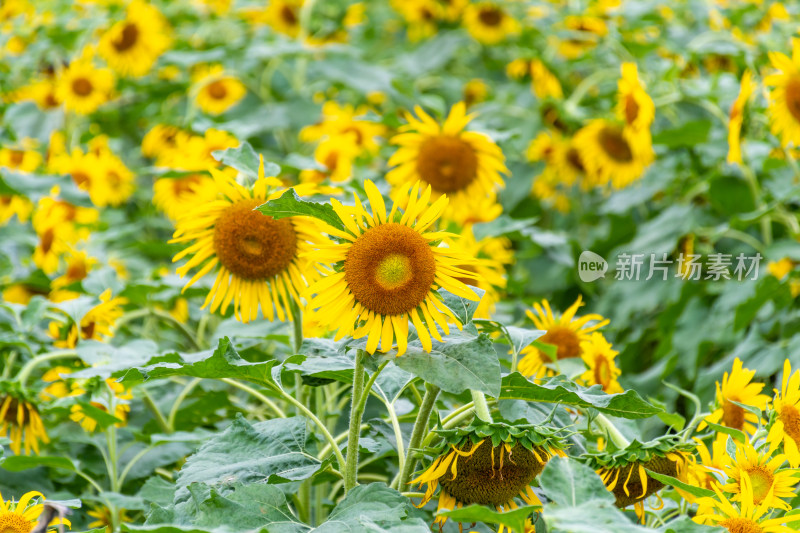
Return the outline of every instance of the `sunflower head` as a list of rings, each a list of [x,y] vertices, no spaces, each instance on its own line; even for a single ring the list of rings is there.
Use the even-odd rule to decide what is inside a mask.
[[[34,527],[44,509],[43,501],[45,500],[44,496],[39,491],[32,491],[25,493],[17,502],[13,499],[5,501],[0,493],[0,532],[7,533],[29,533]],[[48,525],[51,526],[62,524],[71,527],[70,521],[62,518],[56,518]]]
[[[0,383],[0,437],[8,436],[11,442],[10,447],[15,454],[19,455],[23,449],[27,456],[32,452],[39,455],[39,441],[48,443],[49,439],[40,416],[35,397],[11,382]]]

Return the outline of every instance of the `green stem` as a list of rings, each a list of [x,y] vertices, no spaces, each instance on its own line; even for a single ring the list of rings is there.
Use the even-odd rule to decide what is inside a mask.
[[[346,460],[344,472],[344,488],[346,493],[356,486],[357,482],[357,473],[359,449],[359,443],[361,420],[364,410],[359,408],[364,390],[364,373],[363,360],[366,355],[366,351],[358,349],[355,356],[355,364],[353,380],[353,385],[350,414],[349,429]]]
[[[151,411],[154,415],[159,426],[165,433],[172,433],[172,427],[164,417],[162,413],[151,396],[144,387],[141,387],[141,391],[144,403]]]
[[[618,448],[623,449],[627,448],[630,443],[607,417],[601,413],[598,413],[594,420],[599,426],[605,430],[609,438]]]
[[[176,399],[169,413],[167,420],[167,424],[170,431],[167,432],[171,433],[175,428],[175,420],[180,407],[190,393],[202,380],[202,378],[195,378],[187,384]]]
[[[426,384],[426,389],[425,394],[420,405],[419,410],[412,432],[408,447],[404,465],[398,480],[397,488],[402,491],[406,486],[416,466],[416,458],[417,450],[425,434],[427,433],[429,420],[440,390],[437,386],[430,384]]]
[[[58,350],[38,355],[26,363],[17,375],[17,381],[24,387],[33,369],[41,363],[57,359],[68,358],[78,358],[80,357],[75,350]]]
[[[473,400],[475,413],[478,418],[483,421],[489,423],[493,422],[485,396],[482,392],[473,390],[471,393]]]
[[[282,418],[286,418],[286,414],[269,398],[252,388],[231,378],[220,378],[220,381],[224,382],[249,394],[258,399],[273,410],[278,417]],[[280,392],[285,393],[282,389]]]
[[[127,313],[118,319],[115,326],[117,328],[133,320],[144,317],[153,316],[161,319],[161,320],[169,323],[181,332],[191,343],[194,348],[198,350],[204,349],[196,339],[194,332],[167,312],[159,309],[148,308],[137,310]]]

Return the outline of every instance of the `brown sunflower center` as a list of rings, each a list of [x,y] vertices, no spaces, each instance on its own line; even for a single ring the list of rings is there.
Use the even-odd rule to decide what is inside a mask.
[[[25,156],[24,151],[18,150],[12,150],[10,156],[10,162],[13,167],[17,167],[21,165],[24,160]]]
[[[772,472],[764,465],[756,465],[746,469],[746,470],[749,475],[752,485],[754,503],[757,505],[763,502],[767,496],[771,487],[773,486],[774,476]]]
[[[55,240],[55,233],[53,228],[49,228],[44,231],[40,237],[40,244],[42,251],[46,254],[50,251],[52,247]]]
[[[137,43],[139,35],[139,29],[134,23],[127,23],[117,39],[112,43],[117,52],[124,52],[132,48]]]
[[[281,17],[285,23],[291,26],[295,26],[298,25],[298,19],[294,9],[287,5],[284,5],[281,10]]]
[[[724,425],[727,427],[743,430],[745,421],[745,410],[741,407],[733,403],[727,399],[725,399],[722,406],[723,412],[722,420]],[[734,402],[739,400],[733,398]]]
[[[495,7],[486,7],[481,9],[478,15],[481,23],[487,26],[499,26],[503,18],[503,12],[499,9]]]
[[[598,140],[602,148],[608,156],[618,162],[629,162],[633,160],[633,156],[630,146],[623,136],[621,130],[614,127],[606,126],[599,131]]]
[[[784,432],[794,440],[800,446],[800,412],[794,405],[784,405],[781,409],[779,417],[784,426]]]
[[[90,176],[86,172],[80,171],[76,171],[71,174],[72,179],[79,188],[86,188],[90,186]]]
[[[786,104],[789,111],[796,120],[800,122],[800,77],[793,77],[787,84],[785,88],[785,94]]]
[[[90,320],[84,324],[81,324],[81,333],[83,339],[92,339],[94,335],[96,326],[96,322],[94,320]]]
[[[749,518],[739,517],[734,517],[721,521],[719,525],[725,528],[731,533],[763,533],[763,529],[753,520]]]
[[[223,81],[222,80],[218,80],[211,83],[207,86],[207,92],[211,98],[219,100],[223,99],[227,96],[228,92]]]
[[[545,463],[539,461],[534,454],[519,444],[512,447],[510,452],[506,450],[503,444],[493,448],[490,441],[486,441],[470,456],[454,458],[457,463],[457,472],[454,478],[449,470],[438,480],[444,490],[459,502],[466,504],[476,503],[496,506],[506,504],[521,493],[544,468]],[[473,445],[469,441],[461,447],[461,451],[470,451]],[[549,455],[540,449],[536,451],[543,459]]]
[[[415,309],[424,301],[434,282],[436,267],[435,258],[430,246],[420,234],[411,228],[397,223],[390,223],[377,226],[366,231],[351,245],[344,263],[345,280],[355,299],[369,310],[382,315],[399,315]]]
[[[477,176],[478,160],[477,155],[471,145],[459,138],[446,136],[438,136],[426,140],[420,148],[417,161],[417,170],[424,181],[430,184],[433,189],[441,193],[450,193],[462,190],[472,183]]]
[[[643,485],[639,470],[640,465],[649,470],[673,477],[677,477],[677,462],[666,457],[654,456],[651,460],[641,463],[637,461],[627,465],[619,467],[619,476],[615,473],[608,479],[612,480],[618,479],[613,491],[616,498],[616,507],[623,508],[643,500],[662,489],[665,485],[647,475],[647,491],[643,491]],[[628,492],[624,492],[626,487]]]
[[[8,400],[8,407],[5,413],[4,418],[5,421],[15,425],[17,424],[17,420],[19,405],[19,401],[12,397],[9,400],[7,396],[2,403],[0,401],[0,409]],[[23,406],[23,417],[25,416],[26,412]],[[24,424],[24,418],[23,419]]]
[[[0,533],[29,533],[32,529],[34,524],[30,521],[25,519],[22,515],[15,512],[0,512]]]
[[[85,78],[76,78],[72,83],[71,87],[74,93],[79,96],[83,97],[87,96],[93,92],[93,86],[91,81]]]
[[[88,271],[86,263],[83,261],[77,261],[70,264],[68,267],[66,274],[67,279],[72,281],[76,281],[83,280],[87,275]]]
[[[639,111],[639,105],[634,97],[629,95],[625,100],[625,105],[624,109],[626,121],[628,124],[632,124],[636,119],[638,115]]]
[[[576,170],[580,172],[584,172],[585,168],[580,157],[578,150],[571,146],[566,153],[566,161]]]
[[[297,235],[289,218],[276,220],[252,210],[263,202],[256,199],[238,201],[226,209],[216,222],[213,240],[215,252],[221,264],[235,275],[245,280],[262,280],[279,274],[295,259],[297,252]]]
[[[595,382],[602,385],[605,388],[611,383],[611,371],[609,363],[605,357],[597,356],[595,360],[594,370],[593,371]]]
[[[581,353],[580,346],[580,341],[576,333],[572,330],[563,326],[556,326],[549,328],[546,334],[542,336],[539,340],[544,343],[557,346],[557,356],[558,360],[579,357]]]

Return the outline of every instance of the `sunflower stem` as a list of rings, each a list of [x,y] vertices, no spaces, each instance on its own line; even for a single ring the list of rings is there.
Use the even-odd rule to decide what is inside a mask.
[[[491,423],[493,422],[485,396],[482,392],[473,390],[471,392],[474,404],[474,410],[477,417],[484,422]]]
[[[416,450],[419,446],[424,436],[427,432],[429,420],[437,398],[441,388],[426,382],[426,391],[419,408],[419,410],[408,446],[404,464],[400,476],[398,480],[397,489],[402,491],[407,485],[416,465]]]
[[[169,434],[173,432],[172,426],[165,418],[152,397],[148,392],[145,387],[141,387],[140,389],[142,393],[143,400],[146,405],[154,415],[159,426],[165,433]]]
[[[598,426],[605,430],[610,440],[620,449],[624,449],[629,446],[630,442],[616,427],[606,416],[599,412],[594,419]]]
[[[357,349],[355,357],[355,363],[351,404],[349,430],[346,454],[346,462],[344,476],[344,488],[346,493],[356,486],[357,482],[357,473],[359,449],[359,441],[363,408],[361,404],[361,398],[364,393],[364,373],[363,360],[366,355],[365,350]]]
[[[24,387],[31,373],[39,364],[56,359],[79,358],[79,356],[76,351],[71,349],[69,350],[58,350],[38,355],[26,363],[17,375],[17,381]]]

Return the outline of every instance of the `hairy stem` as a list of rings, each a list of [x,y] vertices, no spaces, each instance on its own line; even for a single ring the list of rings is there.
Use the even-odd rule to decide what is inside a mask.
[[[481,391],[472,391],[471,393],[473,398],[475,414],[481,420],[488,423],[492,423],[493,421],[485,396]]]
[[[357,472],[359,449],[359,443],[361,420],[363,413],[363,407],[359,408],[361,405],[361,398],[364,391],[364,376],[363,359],[366,355],[365,351],[360,349],[356,351],[351,404],[349,430],[344,473],[344,488],[346,493],[356,486],[357,482]]]
[[[424,436],[427,432],[429,420],[439,393],[440,389],[434,385],[430,384],[426,384],[426,391],[421,403],[408,446],[404,464],[398,481],[397,488],[402,491],[406,486],[416,466],[416,450],[419,446]]]

